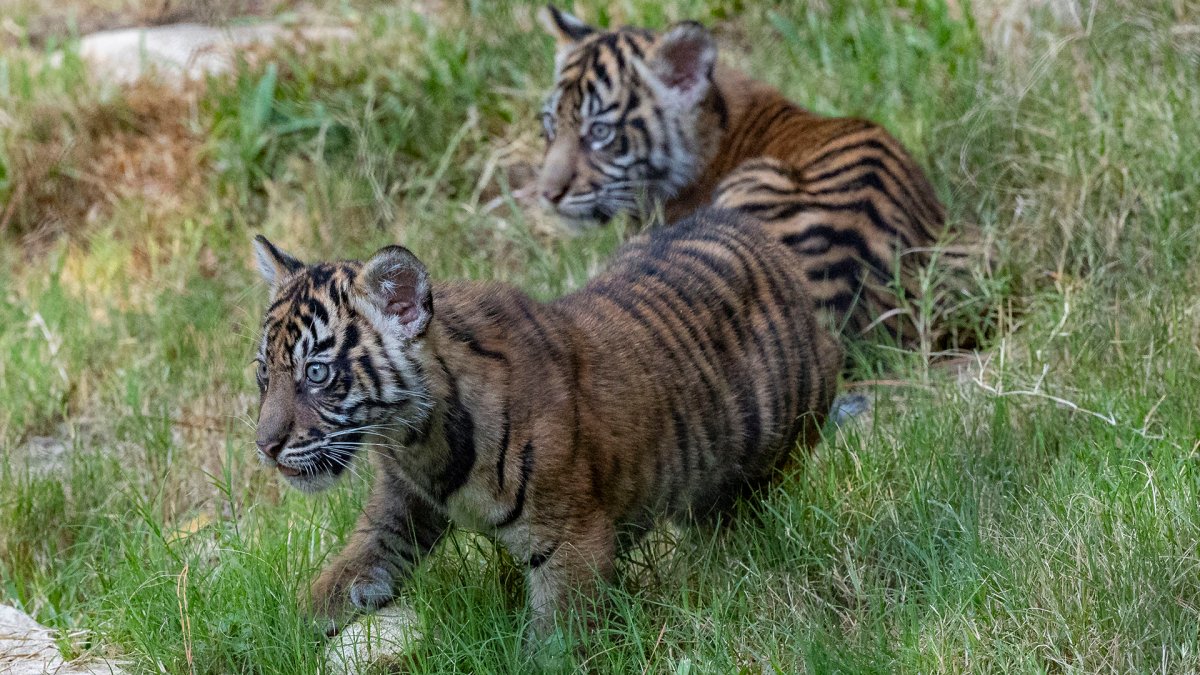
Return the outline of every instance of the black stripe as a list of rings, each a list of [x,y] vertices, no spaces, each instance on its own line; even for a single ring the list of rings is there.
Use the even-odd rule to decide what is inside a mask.
[[[639,59],[644,59],[645,55],[643,49],[638,45],[636,41],[631,38],[626,40],[628,47],[633,54]]]
[[[623,79],[626,68],[626,59],[622,48],[629,38],[625,35],[619,34],[616,41],[612,49],[612,55],[615,62],[617,77]]]
[[[313,346],[311,352],[313,354],[318,354],[336,345],[335,337],[331,335],[316,342]]]
[[[882,215],[870,199],[862,199],[843,204],[833,204],[820,202],[814,203],[796,203],[784,205],[773,218],[789,219],[804,210],[822,210],[839,212],[864,213],[876,228],[901,241],[905,247],[911,246],[903,232],[892,226]],[[756,209],[751,204],[745,209],[752,212]]]
[[[474,440],[474,421],[469,411],[460,400],[458,382],[439,355],[437,359],[448,379],[450,391],[448,406],[444,419],[444,433],[450,454],[447,465],[443,470],[438,480],[440,488],[438,492],[439,498],[443,501],[464,485],[476,460],[476,452]]]
[[[361,338],[361,334],[356,324],[352,322],[347,322],[343,332],[343,338],[337,354],[338,359],[348,360],[350,351],[358,345]]]
[[[329,320],[329,314],[323,303],[314,298],[309,297],[300,305],[300,309],[307,312],[328,326]]]
[[[819,190],[805,191],[806,202],[823,204],[828,203],[822,200],[815,200],[811,198],[849,194],[867,189],[871,190],[873,195],[879,195],[893,206],[895,210],[899,212],[908,223],[910,232],[919,236],[918,241],[924,243],[931,239],[926,228],[921,225],[919,217],[914,208],[911,204],[907,206],[901,202],[901,197],[886,188],[879,173],[874,171],[868,171],[862,174],[846,180],[840,184]],[[902,196],[907,199],[907,195]]]
[[[672,410],[671,414],[676,437],[676,448],[680,463],[683,476],[685,483],[691,483],[691,451],[687,426],[685,420],[678,410]]]
[[[858,263],[866,265],[882,282],[888,282],[892,279],[891,266],[877,256],[870,248],[868,243],[860,231],[853,229],[839,229],[826,225],[813,225],[800,232],[784,236],[781,240],[784,244],[793,249],[799,249],[815,238],[822,237],[827,245],[818,250],[814,249],[800,251],[807,254],[816,255],[826,252],[833,247],[851,248],[858,257]]]
[[[532,301],[522,295],[517,295],[516,301],[526,321],[533,329],[541,343],[541,345],[556,365],[560,365],[563,359],[563,353],[557,344],[551,340],[547,330],[529,305]]]
[[[876,150],[909,172],[912,179],[921,181],[929,188],[921,192],[933,193],[924,179],[924,175],[914,161],[901,150],[874,138],[870,138],[862,141],[827,150],[815,159],[805,163],[806,167],[816,167],[840,154],[852,154],[856,151],[866,149]],[[875,162],[899,185],[905,190],[905,195],[912,204],[923,204],[925,215],[924,220],[936,221],[940,225],[943,218],[941,214],[941,204],[935,202],[931,204],[928,197],[920,198],[907,190],[908,181],[902,180],[875,157],[863,157],[853,164]],[[811,178],[812,183],[828,179],[831,175],[845,171],[848,167],[840,166],[831,168]]]
[[[336,419],[327,415],[332,414],[339,414],[337,413],[328,413],[322,408],[314,406],[313,410],[324,423],[330,426],[340,426],[340,422]]]
[[[595,107],[599,105],[601,97],[592,80],[586,80],[583,85],[586,92],[585,100],[588,106],[593,109],[586,111],[589,117],[593,116],[595,112]],[[581,143],[587,143],[586,139],[581,138]]]
[[[557,551],[562,542],[556,542],[550,546],[547,551],[531,553],[527,563],[530,570],[537,569],[546,563]]]
[[[496,465],[498,486],[498,491],[503,494],[505,483],[505,461],[510,438],[510,413],[506,406],[503,414],[502,425],[502,431],[497,463]]]
[[[729,112],[726,100],[720,89],[714,86],[713,88],[714,96],[714,108],[718,118],[718,125],[721,130],[727,130],[729,122]]]
[[[452,338],[467,345],[472,351],[482,356],[493,360],[506,361],[507,359],[504,353],[483,347],[478,341],[476,337],[465,328],[455,325],[444,319],[441,324],[445,327]]]
[[[607,46],[609,52],[615,51],[612,44],[615,40],[615,35],[611,41],[606,35],[605,40],[600,44],[596,50],[595,56],[592,62],[592,69],[596,78],[610,91],[613,87],[612,80],[608,72],[608,68],[604,63],[601,57],[604,50],[599,47],[602,46]]]
[[[532,442],[528,440],[521,450],[521,465],[519,483],[513,507],[501,521],[497,523],[496,527],[501,528],[509,526],[522,515],[526,500],[526,494],[533,467]]]
[[[812,185],[828,180],[838,175],[860,167],[868,167],[881,173],[898,186],[905,200],[910,204],[910,208],[905,210],[924,220],[941,221],[940,215],[930,209],[927,201],[920,199],[912,192],[910,183],[894,172],[882,161],[878,157],[867,156],[858,158],[847,166],[832,169],[824,173],[806,178],[807,182]],[[901,167],[907,169],[911,174],[920,170],[906,164]],[[824,194],[827,190],[816,190],[809,194]],[[915,178],[919,176],[910,175],[906,177]],[[879,189],[886,191],[881,185]]]
[[[736,157],[740,157],[744,156],[743,148],[749,141],[751,134],[746,132],[755,128],[760,120],[769,112],[770,108],[766,105],[755,110],[752,118],[743,121],[738,130],[742,132],[738,136],[735,140],[735,144],[726,154],[726,156]]]
[[[707,286],[710,280],[695,275],[684,266],[669,266],[661,273],[656,273],[655,262],[666,264],[663,260],[651,258],[638,267],[644,272],[645,283],[657,282],[665,289],[638,297],[650,309],[658,313],[668,334],[682,348],[668,352],[667,356],[684,371],[691,370],[696,371],[712,409],[718,409],[723,403],[724,398],[718,390],[721,374],[720,361],[727,348],[724,338],[724,332],[715,326],[703,331],[697,329],[694,321],[699,315],[691,294],[680,290],[679,285],[683,280],[667,274],[667,270],[681,272]],[[728,314],[732,312],[732,306],[725,301],[724,296],[718,293],[721,308]],[[696,365],[697,357],[703,358],[714,372],[711,377],[707,370]],[[669,409],[674,409],[674,401],[670,397],[665,402]],[[688,311],[685,312],[673,302],[673,297]],[[728,325],[736,326],[736,322],[730,321]]]
[[[733,255],[738,258],[750,284],[754,297],[758,298],[756,271],[761,270],[761,266],[755,264],[754,240],[746,238],[748,233],[737,228],[725,228],[724,232],[731,241],[726,245]],[[772,415],[776,423],[780,418],[777,405],[781,404],[786,411],[794,406],[794,398],[800,392],[793,392],[790,387],[781,394],[778,390],[776,378],[769,378]],[[770,341],[778,356],[780,365],[784,368],[786,381],[792,382],[791,358],[789,359],[773,323],[766,314],[766,308],[760,307],[771,330]],[[775,307],[791,307],[795,301],[781,290],[775,275],[764,272],[763,277]],[[763,340],[751,326],[751,332],[759,352],[765,355],[767,350]]]
[[[369,355],[364,353],[358,357],[357,362],[366,377],[370,380],[374,397],[382,397],[383,393],[382,388],[382,383],[374,367]]]
[[[717,329],[718,324],[728,327],[733,331],[733,338],[738,346],[754,335],[746,324],[743,306],[730,304],[723,293],[717,293],[718,301],[706,315],[710,317],[719,317],[718,321],[703,332],[710,340],[714,354],[710,361],[722,377],[723,389],[732,386],[725,364],[725,356],[729,350],[726,331]],[[706,252],[680,246],[675,249],[676,254],[700,263],[700,265],[682,265],[679,269],[702,285],[717,288],[741,276],[731,264],[714,258]],[[713,425],[712,437],[720,439],[730,438],[729,420],[722,414],[713,414],[702,417],[702,426]],[[715,388],[706,378],[704,382],[712,404],[709,411],[721,411],[727,409],[725,393],[718,396]],[[715,278],[701,273],[700,269],[706,269],[715,274]],[[689,322],[684,322],[689,331],[696,330]],[[711,242],[715,241],[724,247],[728,245],[716,240],[706,239]]]
[[[400,558],[410,565],[416,564],[417,556],[416,551],[408,548],[398,548],[392,545],[387,538],[380,537],[376,537],[376,542],[393,558]],[[398,534],[397,538],[403,541],[407,540]]]
[[[377,348],[372,356],[381,357],[386,364],[388,373],[392,375],[396,387],[406,392],[412,391],[402,372],[400,365],[397,361],[393,360],[393,356],[399,356],[399,354],[393,355],[381,347],[377,341],[373,341],[371,344]],[[413,368],[419,368],[414,361]]]
[[[307,270],[308,278],[313,289],[324,286],[330,281],[335,271],[334,267],[328,264],[319,264],[309,267]]]

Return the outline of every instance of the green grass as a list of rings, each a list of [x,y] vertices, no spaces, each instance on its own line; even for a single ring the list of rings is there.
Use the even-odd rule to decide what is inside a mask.
[[[977,225],[997,253],[967,302],[997,328],[986,349],[946,368],[918,354],[889,354],[884,383],[858,389],[874,394],[874,411],[827,437],[805,462],[725,533],[664,531],[628,562],[610,595],[616,616],[587,640],[590,669],[602,672],[1194,672],[1200,669],[1199,465],[1200,409],[1200,226],[1200,96],[1195,1],[1082,3],[1072,14],[1029,3],[1010,32],[995,22],[1002,4],[918,0],[777,4],[713,0],[587,2],[575,8],[597,22],[662,24],[683,17],[717,24],[728,57],[820,112],[873,116],[895,131],[926,164],[955,221]],[[547,298],[580,285],[620,242],[624,225],[569,238],[555,233],[540,214],[484,214],[480,207],[539,157],[535,111],[550,81],[551,41],[534,30],[531,5],[445,2],[436,17],[397,2],[320,3],[327,15],[352,21],[359,38],[335,48],[286,48],[196,88],[194,104],[172,105],[173,94],[153,91],[138,98],[87,84],[77,58],[53,69],[39,47],[0,50],[0,597],[61,632],[68,655],[116,655],[138,672],[322,672],[322,654],[296,612],[294,597],[343,539],[366,490],[362,475],[322,497],[288,492],[255,463],[251,444],[256,395],[249,361],[266,292],[252,268],[249,238],[259,231],[305,258],[364,256],[383,243],[403,242],[426,260],[438,278],[502,279]],[[417,577],[402,601],[416,609],[425,638],[399,669],[406,672],[525,672],[523,582],[508,558],[477,537],[459,534]],[[173,201],[120,188],[121,177],[96,173],[113,146],[167,127],[195,149],[197,184],[181,185]]]

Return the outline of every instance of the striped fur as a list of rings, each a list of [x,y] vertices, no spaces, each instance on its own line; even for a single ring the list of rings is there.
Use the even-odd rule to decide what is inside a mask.
[[[527,565],[535,635],[545,630],[576,589],[588,594],[598,579],[610,577],[618,548],[661,516],[689,519],[722,513],[735,497],[770,480],[800,444],[814,443],[834,395],[841,356],[833,337],[819,327],[789,252],[743,214],[703,210],[673,227],[638,236],[626,245],[605,271],[581,290],[549,303],[538,303],[513,287],[487,283],[429,284],[423,266],[405,250],[390,246],[368,261],[302,266],[263,240],[258,244],[276,290],[265,320],[259,358],[265,366],[258,442],[266,462],[285,468],[291,482],[302,488],[325,487],[361,446],[372,445],[375,482],[368,504],[348,545],[311,587],[314,611],[334,624],[386,602],[451,523],[491,535]],[[319,385],[305,380],[314,363],[329,364],[328,380]]]
[[[543,108],[542,119],[547,148],[538,184],[540,199],[571,221],[604,221],[623,211],[648,221],[659,208],[670,223],[706,205],[738,209],[762,219],[793,252],[826,323],[843,334],[856,337],[879,325],[903,343],[938,335],[940,327],[923,326],[911,308],[922,293],[922,271],[935,261],[947,284],[955,284],[947,270],[964,268],[967,259],[960,251],[938,247],[946,234],[944,210],[921,168],[901,144],[879,125],[862,119],[821,117],[795,105],[773,88],[717,63],[715,45],[708,31],[694,21],[677,24],[659,35],[637,27],[601,31],[549,6],[542,21],[558,41],[554,87]]]

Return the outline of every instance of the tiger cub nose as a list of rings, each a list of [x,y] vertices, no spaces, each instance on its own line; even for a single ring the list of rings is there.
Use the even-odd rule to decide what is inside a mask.
[[[550,203],[553,204],[557,204],[568,191],[568,185],[566,184],[560,185],[550,186],[543,188],[542,197]]]
[[[273,439],[265,441],[256,441],[256,445],[261,452],[271,459],[276,459],[279,453],[285,445],[286,439]]]

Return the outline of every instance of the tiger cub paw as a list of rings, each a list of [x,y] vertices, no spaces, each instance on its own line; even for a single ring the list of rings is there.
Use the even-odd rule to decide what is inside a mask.
[[[364,569],[345,566],[332,566],[325,569],[313,583],[309,592],[308,608],[316,630],[328,637],[336,635],[343,627],[357,616],[375,611],[390,602],[395,597],[393,577],[382,566],[375,566]]]

